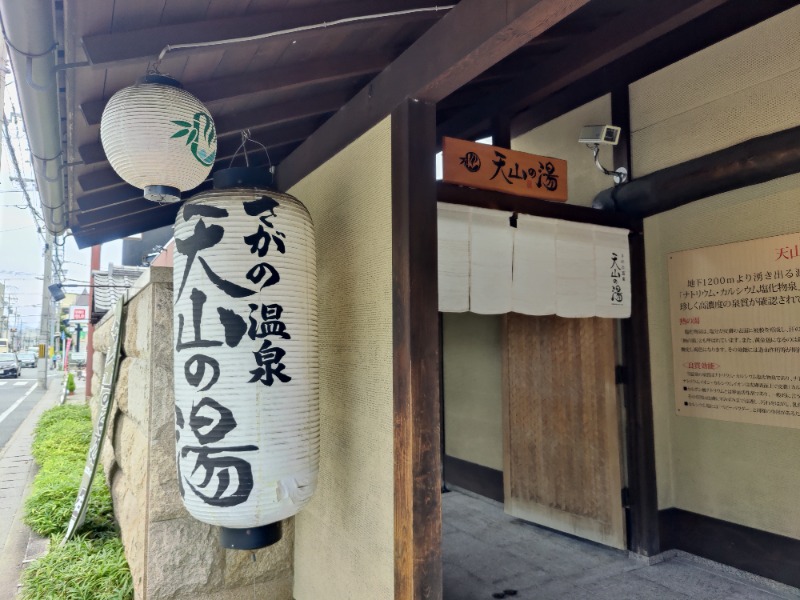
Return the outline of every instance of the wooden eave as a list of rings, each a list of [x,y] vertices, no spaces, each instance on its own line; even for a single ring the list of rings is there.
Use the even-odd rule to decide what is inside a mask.
[[[756,3],[739,0],[459,0],[451,10],[419,12],[322,28],[257,41],[168,52],[158,68],[178,79],[210,108],[218,127],[219,147],[214,171],[229,165],[239,146],[242,129],[267,148],[281,189],[292,185],[388,115],[408,98],[436,104],[438,134],[470,138],[490,133],[499,122],[519,133],[658,69],[795,5],[790,0],[767,0]],[[118,0],[106,4],[63,0],[55,3],[63,50],[58,57],[65,66],[59,85],[65,155],[72,166],[66,169],[68,225],[81,247],[160,227],[173,221],[178,207],[153,205],[142,197],[141,191],[122,182],[109,165],[99,141],[99,120],[108,98],[143,75],[165,46],[189,42],[211,42],[365,15],[437,6],[432,0],[377,0],[373,2],[327,2],[320,0],[206,0],[198,4],[172,0]],[[252,158],[266,164],[266,156]]]

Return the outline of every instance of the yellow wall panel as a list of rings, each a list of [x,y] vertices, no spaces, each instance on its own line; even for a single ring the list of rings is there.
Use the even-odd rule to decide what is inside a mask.
[[[630,85],[633,167],[635,176],[641,176],[736,144],[746,140],[800,125],[800,7],[796,7],[661,70]]]
[[[466,313],[443,313],[443,340],[445,425],[446,453],[450,456],[498,470],[503,471],[501,316]]]
[[[371,600],[394,597],[393,383],[391,177],[391,145],[390,122],[388,118],[288,190],[308,207],[316,230],[319,306],[321,447],[319,485],[313,500],[296,518],[294,597],[298,600]]]
[[[595,166],[591,151],[583,144],[577,143],[582,126],[593,124],[611,124],[611,112],[610,95],[605,95],[513,139],[511,145],[514,150],[564,159],[568,161],[568,203],[586,206],[590,206],[597,193],[613,185],[612,178],[601,173]],[[612,146],[601,146],[601,164],[610,169],[613,165]]]
[[[767,426],[729,423],[675,415],[668,295],[667,253],[800,231],[800,214],[796,209],[800,191],[800,174],[707,198],[645,220],[646,259],[652,384],[659,508],[675,507],[784,535],[800,538],[800,520],[795,502],[800,492],[800,471],[795,467],[800,456],[800,439],[794,430]],[[633,173],[640,176],[732,145],[751,138],[800,125],[800,7],[794,8],[630,85]]]
[[[676,507],[788,536],[800,538],[800,510],[796,507],[800,492],[800,436],[795,429],[725,422],[708,419],[676,416],[675,412],[668,296],[667,254],[671,252],[800,231],[800,212],[796,209],[800,195],[800,174],[711,197],[645,220],[649,323],[660,508]]]

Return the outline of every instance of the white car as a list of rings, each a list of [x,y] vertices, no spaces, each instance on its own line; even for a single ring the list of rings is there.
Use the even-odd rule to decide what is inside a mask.
[[[7,352],[5,353],[0,353],[0,377],[11,377],[18,378],[21,373],[21,368],[18,360],[16,354]]]

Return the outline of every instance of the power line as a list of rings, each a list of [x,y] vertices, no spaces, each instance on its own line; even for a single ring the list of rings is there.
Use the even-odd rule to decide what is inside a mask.
[[[43,244],[45,254],[47,253],[48,245],[46,238],[43,233],[44,219],[34,206],[26,185],[26,179],[23,175],[11,137],[9,126],[9,118],[3,113],[3,137],[7,146],[10,160],[16,175],[16,180],[19,184],[26,204],[33,218],[39,236]],[[63,244],[54,243],[55,248],[51,255],[56,276],[57,281],[63,280],[65,275],[58,250]]]

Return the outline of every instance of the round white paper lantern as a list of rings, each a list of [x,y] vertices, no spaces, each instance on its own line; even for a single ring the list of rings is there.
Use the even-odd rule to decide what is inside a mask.
[[[319,430],[316,267],[313,227],[308,211],[296,198],[267,189],[253,174],[270,174],[256,169],[231,169],[214,174],[215,190],[196,195],[181,208],[176,219],[174,265],[174,371],[178,478],[185,506],[195,519],[222,527],[222,542],[225,547],[250,549],[267,545],[280,539],[280,521],[297,513],[309,500],[316,487],[319,457]]]
[[[132,86],[122,89],[112,96],[102,114],[100,132],[102,146],[113,169],[127,183],[143,189],[145,198],[156,201],[169,202],[180,200],[180,192],[195,188],[208,177],[216,156],[217,142],[215,126],[207,109],[199,100],[184,90],[176,80],[162,75],[148,75]]]

